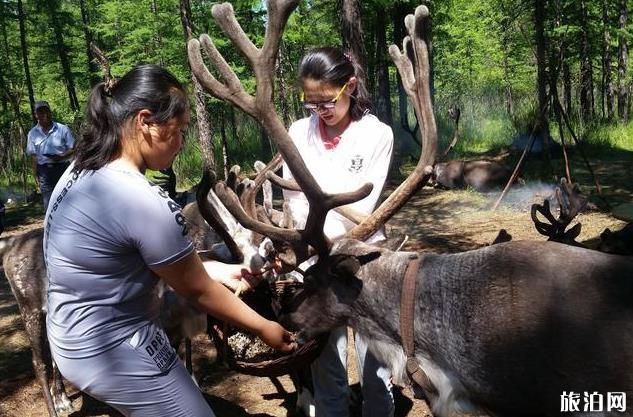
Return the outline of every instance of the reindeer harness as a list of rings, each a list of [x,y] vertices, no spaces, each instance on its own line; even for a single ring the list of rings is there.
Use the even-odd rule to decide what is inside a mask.
[[[423,260],[422,256],[415,256],[408,262],[403,279],[401,292],[400,315],[400,327],[403,350],[406,356],[406,371],[409,378],[422,388],[426,395],[431,394],[436,397],[438,391],[420,365],[415,356],[414,345],[414,337],[416,281],[417,276]]]

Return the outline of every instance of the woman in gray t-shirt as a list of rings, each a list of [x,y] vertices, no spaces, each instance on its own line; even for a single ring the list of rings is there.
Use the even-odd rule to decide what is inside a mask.
[[[174,76],[158,66],[144,65],[133,69],[110,88],[102,82],[91,91],[87,111],[88,131],[76,142],[76,159],[59,181],[52,195],[45,222],[44,250],[49,279],[47,328],[52,354],[62,374],[80,389],[117,409],[126,416],[213,416],[213,413],[171,348],[158,322],[159,301],[154,290],[160,278],[203,311],[250,331],[274,348],[287,352],[294,348],[292,336],[277,323],[264,319],[214,279],[241,279],[244,266],[215,263],[204,268],[186,232],[186,224],[178,206],[159,188],[148,182],[143,175],[146,169],[159,170],[169,167],[182,147],[183,133],[189,125],[189,105],[184,89]]]

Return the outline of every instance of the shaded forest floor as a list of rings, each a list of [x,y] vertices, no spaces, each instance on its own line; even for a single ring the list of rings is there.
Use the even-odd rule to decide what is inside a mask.
[[[552,192],[554,180],[547,182],[530,182],[513,190],[494,213],[490,209],[498,194],[483,195],[472,191],[439,191],[427,187],[420,191],[387,225],[388,235],[406,234],[411,238],[404,249],[443,252],[456,252],[480,247],[491,242],[501,228],[505,228],[516,240],[545,240],[534,229],[529,212],[531,203],[540,202]],[[196,372],[202,391],[218,416],[237,416],[277,417],[286,416],[292,408],[295,400],[294,389],[287,377],[280,378],[280,383],[285,391],[280,393],[269,379],[253,377],[237,374],[215,361],[215,349],[205,336],[200,336],[194,342]],[[7,281],[0,276],[0,416],[31,417],[47,415],[41,392],[32,372],[29,344]],[[633,203],[633,155],[629,153],[618,153],[601,160],[592,159],[592,165],[600,179],[606,199],[612,205],[625,202]],[[581,184],[581,188],[595,204],[595,208],[579,215],[577,220],[584,226],[578,240],[591,246],[595,245],[600,232],[607,227],[618,229],[626,223],[611,216],[603,200],[595,195],[595,188],[587,170],[579,160],[573,160],[573,178]],[[13,210],[8,212],[9,224],[6,235],[18,234],[42,225],[41,211]],[[72,400],[76,410],[71,416],[76,417],[101,416],[119,416],[113,410],[73,390]],[[421,417],[428,415],[428,411],[421,401],[414,400],[409,389],[396,389],[397,416]],[[350,359],[350,379],[353,390],[359,391],[358,373],[354,366],[355,361]],[[541,169],[542,160],[531,162],[532,169]],[[352,415],[360,416],[358,407],[353,407]],[[539,177],[528,172],[527,179]],[[386,189],[386,194],[393,190],[393,185]]]

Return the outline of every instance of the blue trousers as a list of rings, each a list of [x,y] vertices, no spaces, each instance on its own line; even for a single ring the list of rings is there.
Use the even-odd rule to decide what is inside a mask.
[[[327,344],[321,354],[312,364],[312,368],[316,414],[317,417],[349,417],[349,387],[347,375],[347,327],[340,327],[332,331]],[[379,363],[372,353],[368,351],[366,342],[358,334],[354,335],[358,368],[363,399],[362,412],[363,417],[393,417],[395,408],[392,390],[391,371]]]
[[[50,198],[55,186],[64,172],[69,165],[68,161],[63,163],[39,164],[37,166],[37,175],[43,200],[44,212],[47,208],[50,200]]]

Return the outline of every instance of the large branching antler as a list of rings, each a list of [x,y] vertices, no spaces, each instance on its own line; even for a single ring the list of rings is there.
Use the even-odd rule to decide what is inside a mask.
[[[236,20],[231,4],[225,3],[213,6],[212,15],[217,23],[239,51],[243,54],[255,73],[257,83],[255,96],[248,94],[229,65],[219,52],[208,35],[201,35],[200,41],[194,40],[189,41],[188,50],[192,70],[205,90],[217,97],[231,103],[259,121],[278,148],[310,204],[310,210],[304,230],[286,229],[259,221],[252,211],[252,207],[243,207],[239,199],[232,190],[221,183],[216,184],[215,191],[227,208],[243,226],[281,242],[285,241],[291,243],[298,252],[308,253],[307,244],[320,253],[328,253],[329,243],[323,232],[323,225],[328,211],[335,207],[352,203],[366,197],[371,191],[372,187],[370,183],[353,192],[340,194],[329,194],[324,192],[309,172],[280,118],[275,112],[273,100],[273,82],[275,63],[282,33],[290,13],[298,5],[298,0],[269,0],[268,4],[268,16],[266,33],[262,48],[257,48],[248,38]],[[217,80],[204,63],[201,52],[202,47],[222,78],[223,82]]]
[[[583,246],[575,240],[581,232],[581,224],[578,223],[568,230],[566,230],[573,219],[583,210],[587,203],[587,199],[581,195],[577,184],[572,184],[568,182],[563,178],[560,185],[556,187],[555,194],[557,200],[559,204],[559,216],[557,219],[551,211],[549,200],[545,199],[542,205],[537,204],[533,204],[531,208],[531,216],[536,228],[539,233],[548,237],[548,240],[578,246]],[[544,216],[549,223],[543,222],[539,220],[538,213]]]
[[[256,92],[254,96],[246,92],[235,73],[219,52],[208,35],[202,35],[199,40],[191,40],[187,46],[192,70],[205,90],[216,97],[229,102],[257,120],[272,139],[286,162],[298,186],[305,195],[310,207],[304,230],[288,229],[276,226],[271,221],[259,221],[253,198],[259,187],[255,184],[247,191],[248,197],[239,198],[231,188],[220,182],[215,185],[215,192],[230,212],[243,226],[266,236],[279,243],[284,242],[292,247],[286,251],[285,263],[298,263],[305,259],[315,250],[320,254],[326,254],[331,246],[323,231],[326,216],[330,210],[350,204],[368,196],[373,188],[372,184],[366,184],[354,191],[340,194],[331,194],[324,192],[309,171],[279,116],[275,113],[273,99],[273,82],[275,63],[282,33],[290,13],[298,5],[298,0],[269,0],[266,35],[261,49],[255,46],[248,38],[236,20],[232,6],[228,2],[213,6],[212,13],[215,20],[234,45],[244,56],[254,71],[256,79]],[[390,52],[402,77],[407,92],[413,102],[416,114],[422,125],[423,151],[416,167],[411,174],[371,216],[355,218],[360,223],[345,236],[364,240],[373,234],[409,199],[411,195],[429,179],[437,151],[437,132],[430,94],[427,30],[429,11],[425,6],[419,6],[414,15],[408,15],[404,22],[410,35],[404,40],[404,54],[395,46],[390,47]],[[201,52],[203,48],[222,80],[218,80],[205,65]],[[271,169],[259,172],[258,177],[274,178]],[[341,212],[349,212],[344,206]]]
[[[406,15],[405,24],[409,35],[404,38],[402,53],[396,45],[390,46],[389,52],[400,74],[404,88],[413,104],[417,118],[421,125],[420,134],[421,134],[422,152],[414,170],[400,186],[367,218],[353,229],[345,236],[362,240],[366,240],[404,205],[416,191],[424,185],[430,178],[437,153],[437,130],[431,97],[430,85],[429,42],[428,38],[429,34],[430,14],[429,10],[425,5],[421,5],[416,8],[414,15]]]

